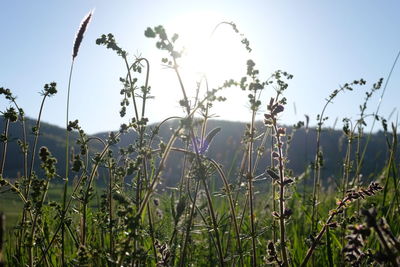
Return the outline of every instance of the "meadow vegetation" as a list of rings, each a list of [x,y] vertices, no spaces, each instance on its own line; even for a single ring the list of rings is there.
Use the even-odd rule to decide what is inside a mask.
[[[375,93],[387,88],[383,78],[370,85],[363,79],[349,81],[331,92],[316,120],[316,128],[309,128],[309,117],[289,130],[279,121],[287,103],[285,94],[293,75],[280,69],[267,76],[260,75],[254,60],[249,59],[243,77],[233,77],[218,87],[210,88],[206,76],[201,77],[193,94],[185,88],[179,64],[184,52],[177,46],[178,34],[169,35],[162,26],[145,29],[145,36],[155,40],[156,48],[166,53],[160,62],[173,71],[179,83],[182,99],[178,102],[184,112],[151,125],[147,118],[147,105],[153,96],[149,82],[151,64],[158,64],[141,57],[132,57],[117,42],[113,34],[102,35],[95,42],[120,56],[126,71],[121,78],[121,108],[119,116],[127,120],[118,131],[110,132],[106,138],[87,135],[77,120],[68,120],[70,84],[68,90],[66,127],[65,174],[57,170],[57,160],[46,146],[38,147],[38,140],[41,136],[41,114],[46,101],[58,91],[56,82],[44,85],[39,115],[32,129],[27,129],[25,114],[11,90],[1,87],[0,94],[10,101],[10,106],[1,114],[4,121],[1,137],[0,170],[0,198],[16,202],[17,210],[10,210],[6,204],[0,208],[13,219],[8,222],[8,230],[2,232],[0,261],[9,266],[275,266],[366,266],[375,265],[396,266],[400,265],[399,214],[399,200],[397,124],[389,122],[378,114],[379,109],[372,113],[368,112],[368,102]],[[246,91],[248,95],[249,121],[242,137],[238,161],[225,160],[239,164],[222,164],[207,153],[222,128],[209,128],[213,105],[226,99],[223,91],[227,88]],[[354,104],[360,107],[359,119],[353,120],[343,118],[343,138],[346,148],[339,175],[328,184],[322,172],[325,155],[321,143],[330,105],[344,91],[365,90],[365,98]],[[310,164],[306,164],[301,174],[295,175],[287,166],[289,160],[287,156],[294,132],[301,127],[316,132],[315,147]],[[367,177],[363,177],[365,157],[372,133],[367,131],[367,117],[382,125],[387,152],[385,163],[379,171]],[[6,177],[9,128],[13,123],[20,124],[22,136],[17,142],[22,160],[20,177]],[[181,172],[173,174],[180,179],[173,187],[165,187],[161,182],[171,154],[178,158]],[[83,37],[91,18],[91,13],[84,20],[78,32],[73,49],[70,79]],[[250,41],[241,35],[235,23],[223,22],[216,27],[228,27],[239,35],[244,48],[251,53]],[[172,120],[179,122],[167,139],[160,138],[159,129]],[[119,144],[121,137],[132,131],[136,134],[126,147]],[[260,171],[259,167],[266,153],[270,153],[269,167]],[[259,93],[269,89],[274,95],[269,99],[261,99]],[[260,109],[266,110],[262,125],[255,120]],[[70,132],[74,132],[74,144],[70,144]],[[35,169],[35,161],[40,162],[40,169]],[[101,186],[97,184],[98,179],[105,181]],[[28,140],[29,131],[35,138]]]

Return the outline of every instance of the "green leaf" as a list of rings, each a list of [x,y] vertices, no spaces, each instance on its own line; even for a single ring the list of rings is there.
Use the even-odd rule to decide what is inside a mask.
[[[217,127],[218,128],[215,128],[211,131],[209,133],[205,139],[205,144],[209,145],[208,146],[212,143],[211,142],[216,135],[220,132],[221,128]]]
[[[276,180],[280,178],[278,174],[274,171],[272,169],[268,169],[267,172],[270,177],[274,180]]]

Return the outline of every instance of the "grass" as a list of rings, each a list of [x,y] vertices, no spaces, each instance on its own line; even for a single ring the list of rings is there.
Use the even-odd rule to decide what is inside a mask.
[[[23,203],[18,196],[11,192],[6,192],[1,194],[0,201],[1,210],[6,216],[6,223],[7,231],[11,231],[18,222],[21,218],[21,211],[23,208]],[[64,190],[64,186],[58,183],[53,183],[49,188],[47,195],[47,202],[62,202],[62,197]],[[98,204],[96,199],[91,200],[91,207],[96,208]],[[72,188],[72,186],[69,186],[69,192]],[[100,189],[97,188],[96,191]],[[98,191],[96,194],[98,195]]]
[[[399,195],[397,151],[397,123],[389,123],[377,114],[368,114],[367,105],[370,98],[382,85],[382,78],[370,88],[360,107],[360,119],[343,119],[343,137],[347,142],[346,153],[334,184],[324,185],[323,180],[324,153],[320,143],[328,106],[340,92],[366,87],[363,79],[346,83],[330,94],[317,121],[316,151],[311,155],[315,161],[304,169],[303,175],[295,176],[287,167],[287,153],[293,133],[289,133],[279,119],[285,108],[287,101],[285,94],[293,75],[279,69],[264,80],[252,59],[246,62],[247,71],[243,77],[226,81],[223,85],[211,88],[205,76],[199,81],[195,97],[189,94],[181,76],[179,64],[182,53],[176,41],[180,37],[175,34],[170,37],[162,26],[146,29],[145,36],[156,40],[156,47],[166,53],[161,62],[174,71],[181,90],[183,115],[167,118],[155,127],[150,127],[146,114],[147,101],[151,96],[149,80],[151,62],[144,58],[131,58],[127,52],[118,45],[113,34],[102,35],[95,42],[115,52],[127,70],[120,80],[123,86],[120,116],[127,120],[118,131],[112,132],[104,139],[88,136],[76,120],[66,122],[66,175],[59,174],[55,168],[57,160],[47,147],[36,148],[40,130],[40,119],[46,99],[57,93],[56,83],[46,84],[42,93],[43,97],[34,133],[34,144],[27,144],[25,137],[18,141],[24,156],[24,174],[19,180],[2,177],[8,163],[3,164],[7,150],[8,124],[20,123],[25,136],[24,112],[16,103],[16,98],[9,89],[1,88],[0,93],[14,106],[3,113],[6,127],[3,131],[0,173],[1,207],[7,215],[7,237],[0,259],[12,266],[207,266],[322,266],[385,264],[394,266],[400,263],[400,243],[397,237],[400,229],[398,223]],[[248,92],[249,122],[242,138],[242,149],[228,161],[239,163],[224,167],[206,152],[221,129],[208,129],[208,123],[214,102],[224,101],[223,90],[229,87],[237,87]],[[363,173],[363,154],[369,144],[362,141],[368,115],[383,124],[388,152],[386,165],[368,183],[358,176]],[[171,153],[177,153],[182,167],[179,183],[173,188],[164,188],[159,184]],[[179,124],[167,140],[160,140],[158,131],[162,124],[178,118]],[[73,64],[76,59],[83,34],[91,17],[91,12],[79,30],[73,50]],[[80,134],[77,143],[80,150],[70,155],[68,136],[72,130]],[[136,136],[130,145],[116,149],[122,135],[135,130]],[[266,151],[272,154],[268,169],[260,172],[258,167]],[[263,104],[267,107],[262,127],[256,125],[256,116]],[[217,25],[228,25],[241,36],[246,50],[251,52],[248,40],[241,35],[234,23],[224,23]],[[260,99],[260,92],[269,89],[275,96],[267,100]],[[32,167],[35,160],[40,161],[41,172],[37,176]],[[98,176],[105,181],[105,186],[95,186]],[[93,150],[93,142],[100,145],[100,149]],[[134,115],[128,119],[128,108]],[[305,122],[299,122],[296,128],[304,126]],[[267,185],[260,186],[260,181],[267,181]],[[76,177],[72,183],[69,179],[72,175]]]

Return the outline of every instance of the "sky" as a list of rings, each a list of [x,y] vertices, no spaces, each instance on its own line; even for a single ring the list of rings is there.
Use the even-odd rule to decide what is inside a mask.
[[[155,40],[146,38],[143,33],[148,26],[164,25],[168,33],[180,33],[180,44],[186,47],[188,52],[182,64],[185,85],[190,97],[194,96],[196,77],[192,70],[206,71],[210,79],[210,87],[215,88],[225,79],[233,78],[239,80],[245,73],[245,63],[248,58],[254,60],[262,78],[279,69],[295,75],[285,95],[289,102],[280,123],[289,125],[304,119],[304,114],[309,115],[312,125],[316,125],[316,117],[323,107],[326,99],[332,91],[347,82],[362,78],[367,81],[367,86],[339,95],[328,109],[326,115],[330,118],[326,124],[340,129],[342,117],[348,117],[356,121],[365,94],[380,77],[386,78],[400,49],[400,1],[319,1],[315,0],[295,1],[282,0],[246,1],[180,1],[176,0],[160,1],[104,1],[84,0],[54,1],[2,0],[0,4],[0,63],[0,87],[10,88],[17,97],[18,104],[24,109],[27,116],[35,118],[39,110],[43,85],[53,81],[57,82],[58,94],[47,100],[42,118],[45,122],[65,127],[67,89],[73,42],[81,20],[89,11],[94,9],[93,19],[86,32],[75,62],[71,90],[70,119],[79,119],[81,125],[89,134],[116,129],[128,119],[119,117],[121,85],[118,78],[126,75],[123,61],[113,52],[95,44],[95,40],[102,34],[113,33],[119,45],[129,53],[130,60],[139,55],[148,58],[151,66],[150,83],[154,99],[148,103],[147,116],[151,122],[157,122],[169,116],[184,116],[178,102],[182,97],[175,74],[161,65],[161,58],[166,55],[156,49]],[[249,121],[251,117],[246,93],[237,88],[231,88],[220,93],[229,99],[225,102],[217,105],[212,111],[219,119]],[[400,65],[394,71],[383,98],[379,114],[396,122],[400,96]],[[227,27],[220,27],[211,40],[209,36],[216,24],[222,21],[233,21],[250,41],[252,52],[248,54],[240,43],[240,38]],[[266,103],[273,94],[273,88],[267,88],[261,97],[263,104],[257,118],[262,119]],[[370,101],[367,113],[375,113],[382,91],[378,91]],[[205,40],[210,44],[207,53],[197,47]],[[10,106],[6,100],[0,99],[0,111]]]

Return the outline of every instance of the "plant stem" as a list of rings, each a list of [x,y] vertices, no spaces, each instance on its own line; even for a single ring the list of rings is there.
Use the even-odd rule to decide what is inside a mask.
[[[69,74],[67,94],[66,115],[66,134],[65,157],[65,178],[63,197],[63,201],[62,208],[64,216],[63,217],[65,216],[66,210],[65,211],[66,205],[66,201],[68,189],[69,171],[69,133],[68,129],[69,119],[69,111],[70,97],[70,93],[72,77],[74,62],[74,58],[72,58],[70,70]],[[64,218],[62,218],[61,227],[61,262],[62,266],[65,266],[65,233]]]
[[[254,107],[252,110],[252,115],[250,127],[249,132],[250,130],[250,139],[248,144],[247,161],[247,170],[248,194],[250,210],[250,223],[251,229],[252,251],[252,266],[255,267],[257,266],[257,262],[256,239],[256,235],[254,219],[255,221],[253,197],[254,199],[253,184],[253,149],[254,139],[255,131],[254,133],[256,111]],[[254,100],[256,97],[256,90],[254,90]]]
[[[283,158],[282,147],[283,143],[282,143],[280,138],[280,134],[277,127],[276,120],[274,120],[274,127],[275,135],[277,140],[277,144],[279,159],[278,157],[279,167],[279,173],[280,181],[279,185],[280,189],[279,199],[280,209],[279,219],[280,225],[280,230],[281,254],[283,262],[283,266],[288,267],[289,265],[287,253],[286,249],[286,245],[285,212],[285,180],[284,169]]]
[[[0,167],[0,178],[1,176],[2,178],[5,165],[5,161],[7,152],[8,140],[7,141],[9,127],[10,119],[7,119],[5,124],[4,135],[6,139],[3,143],[3,148],[1,160]]]
[[[182,267],[187,266],[185,265],[186,261],[186,252],[188,241],[189,239],[191,226],[194,215],[194,209],[195,211],[197,197],[200,184],[199,181],[196,181],[196,183],[195,192],[191,209],[189,217],[187,224],[184,242],[183,241],[183,245],[180,255],[181,253],[181,256],[179,266]]]
[[[108,195],[109,201],[109,226],[110,242],[109,247],[110,245],[110,255],[112,259],[114,255],[114,245],[113,226],[113,204],[112,200],[113,180],[113,173],[112,168],[113,167],[109,166],[109,197]],[[110,166],[111,165],[111,161],[109,161]]]

